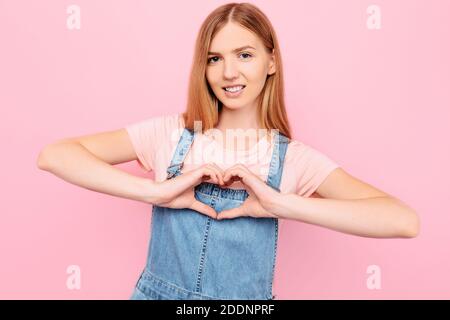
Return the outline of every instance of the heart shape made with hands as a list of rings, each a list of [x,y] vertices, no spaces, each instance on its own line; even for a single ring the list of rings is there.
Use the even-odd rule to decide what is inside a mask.
[[[243,178],[237,175],[230,175],[227,181],[224,177],[223,176],[224,181],[223,186],[226,187],[227,187],[235,183],[236,182],[243,182]],[[245,187],[245,184],[244,185]]]
[[[252,173],[245,167],[237,167],[240,165],[236,165],[224,170],[221,171],[223,172],[216,172],[216,175],[219,181],[217,183],[207,180],[212,180],[212,177],[209,175],[205,175],[202,180],[223,187],[227,187],[235,183],[236,182],[240,182],[245,186],[244,180],[244,176],[241,172],[236,172],[236,168],[237,169],[245,170],[248,173]]]
[[[216,219],[221,219],[232,218],[240,216],[263,217],[273,217],[274,215],[268,211],[273,211],[273,205],[278,199],[279,193],[270,186],[265,183],[261,178],[252,172],[244,164],[238,164],[229,168],[224,171],[214,164],[206,164],[183,175],[175,177],[171,182],[165,181],[160,183],[161,187],[158,190],[161,196],[152,202],[157,205],[174,209],[189,208]],[[195,194],[195,187],[192,188],[193,184],[198,185],[199,181],[205,181],[211,180],[209,182],[223,187],[227,187],[240,180],[248,194],[248,195],[240,206],[232,209],[224,210],[219,213],[208,204],[196,199]]]
[[[261,217],[276,217],[275,215],[267,210],[269,201],[268,200],[278,196],[280,194],[267,184],[245,166],[241,164],[238,164],[229,168],[219,175],[219,181],[222,180],[219,186],[227,187],[238,181],[242,183],[249,195],[240,206],[233,209],[225,210],[218,214],[218,219],[236,218],[240,216]]]

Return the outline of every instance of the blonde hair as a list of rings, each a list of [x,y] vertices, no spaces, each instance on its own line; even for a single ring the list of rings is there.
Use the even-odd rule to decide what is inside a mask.
[[[186,128],[194,130],[194,121],[201,121],[202,127],[202,132],[213,128],[217,125],[222,104],[217,98],[207,82],[206,75],[208,52],[211,42],[217,32],[223,28],[229,22],[234,22],[251,31],[259,37],[267,51],[274,54],[276,72],[268,76],[258,100],[258,120],[263,129],[278,129],[280,133],[291,139],[291,132],[285,109],[283,75],[280,52],[277,38],[274,29],[265,14],[257,7],[249,3],[229,3],[219,7],[209,14],[201,26],[196,40],[194,56],[190,76],[186,111],[182,114]]]

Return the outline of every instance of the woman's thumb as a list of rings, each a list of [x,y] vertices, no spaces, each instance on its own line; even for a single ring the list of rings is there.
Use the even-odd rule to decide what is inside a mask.
[[[192,205],[191,208],[192,209],[211,217],[211,218],[216,219],[217,217],[217,212],[211,207],[197,200],[195,200]]]

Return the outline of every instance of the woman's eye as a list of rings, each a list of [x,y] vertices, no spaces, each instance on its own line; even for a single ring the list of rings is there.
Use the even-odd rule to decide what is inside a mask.
[[[212,61],[212,59],[215,59],[220,57],[214,56],[209,58],[208,57],[207,63],[208,61],[208,64],[215,62],[218,62],[216,61]],[[252,55],[248,53],[241,53],[240,56],[244,55],[248,56],[243,58],[246,59],[252,57]]]
[[[208,60],[208,63],[210,63],[212,62],[211,59],[218,58],[217,56],[213,56],[215,57],[208,58],[207,62]]]
[[[251,54],[247,53],[243,53],[240,55],[246,55],[250,57],[253,56]]]

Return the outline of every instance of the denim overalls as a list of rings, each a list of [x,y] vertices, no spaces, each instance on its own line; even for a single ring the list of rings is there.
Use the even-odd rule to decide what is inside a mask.
[[[272,287],[275,265],[278,234],[278,218],[268,218],[239,217],[232,219],[217,220],[191,209],[173,209],[154,205],[151,224],[151,238],[148,251],[147,263],[136,284],[131,299],[136,300],[144,299],[155,300],[234,299],[271,300],[275,298],[272,294]],[[240,206],[248,196],[246,189],[236,189],[222,188],[218,185],[207,182],[203,182],[193,188],[196,199],[214,208],[220,216],[220,211]],[[273,151],[266,183],[279,192],[285,155],[289,141],[287,137],[275,130]],[[167,180],[179,175],[186,155],[195,137],[195,131],[184,128],[168,170]]]

